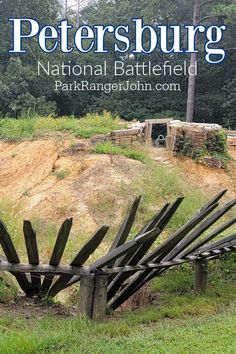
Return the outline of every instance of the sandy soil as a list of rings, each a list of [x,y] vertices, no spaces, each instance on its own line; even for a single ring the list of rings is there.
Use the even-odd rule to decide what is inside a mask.
[[[71,148],[71,141],[49,137],[44,139],[32,141],[25,141],[12,144],[0,141],[0,199],[9,198],[15,203],[21,203],[22,218],[30,218],[36,215],[40,218],[50,220],[57,223],[62,221],[67,217],[74,217],[74,228],[93,232],[101,223],[93,213],[92,207],[95,196],[102,196],[106,193],[114,196],[114,208],[119,218],[124,202],[117,192],[117,188],[120,183],[130,184],[136,173],[146,167],[139,162],[121,156],[95,155],[85,151],[81,152]],[[229,188],[231,197],[235,192],[234,183],[235,171],[234,167],[230,172],[206,167],[186,158],[176,158],[164,149],[159,149],[143,146],[144,151],[158,164],[164,164],[170,168],[175,167],[186,183],[201,187],[207,193],[215,193],[221,189]],[[86,141],[78,140],[76,144],[87,144]],[[236,150],[232,150],[232,155],[236,160]]]
[[[22,218],[29,219],[36,215],[40,218],[50,220],[57,223],[62,221],[67,217],[74,217],[74,229],[83,227],[85,229],[92,232],[96,229],[100,220],[96,220],[91,209],[94,197],[99,194],[103,195],[108,190],[111,194],[115,194],[117,186],[120,182],[129,184],[136,169],[141,168],[142,164],[140,162],[128,159],[120,156],[96,155],[86,152],[75,151],[71,152],[70,142],[54,139],[47,139],[43,140],[26,141],[15,144],[0,142],[0,199],[8,198],[15,203],[21,203]],[[117,207],[122,201],[118,199],[116,202],[117,213],[121,212]],[[84,141],[78,141],[79,145]]]

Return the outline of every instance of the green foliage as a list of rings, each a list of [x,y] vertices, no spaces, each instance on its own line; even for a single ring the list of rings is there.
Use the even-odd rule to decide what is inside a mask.
[[[226,132],[223,129],[219,131],[212,131],[207,133],[206,139],[204,143],[201,147],[195,146],[193,141],[188,137],[183,128],[181,132],[177,136],[177,142],[176,146],[177,146],[175,153],[179,155],[190,157],[195,160],[199,162],[204,163],[204,157],[208,157],[210,156],[215,158],[222,162],[222,165],[226,168],[228,163],[231,159],[228,153],[228,148]]]
[[[230,130],[232,130],[236,128],[236,107],[235,103],[236,99],[236,77],[234,77],[234,78],[228,81],[224,87],[224,91],[226,94],[226,99],[224,103],[223,104],[224,110],[225,108],[224,122],[226,127]]]
[[[105,134],[109,133],[113,130],[121,129],[123,126],[125,129],[126,125],[124,124],[122,125],[120,120],[116,117],[114,117],[109,113],[106,112],[101,115],[95,114],[89,114],[85,117],[79,120],[78,125],[75,132],[75,135],[81,137],[85,138],[89,138],[97,134]]]
[[[37,115],[83,116],[89,112],[97,112],[101,114],[104,109],[127,120],[137,118],[142,121],[147,118],[153,118],[164,115],[169,111],[174,112],[174,116],[184,118],[186,109],[187,80],[180,76],[174,76],[175,83],[181,85],[181,92],[149,92],[115,91],[108,94],[98,91],[87,91],[55,92],[53,78],[44,74],[37,76],[37,61],[46,62],[47,58],[38,47],[37,38],[31,39],[27,55],[17,58],[9,56],[8,49],[12,47],[11,30],[11,24],[5,20],[10,17],[20,17],[37,18],[41,25],[48,24],[57,24],[59,19],[65,16],[65,10],[60,6],[62,1],[52,0],[46,0],[42,3],[38,0],[31,1],[27,0],[2,0],[0,4],[0,23],[1,27],[0,46],[1,50],[0,57],[0,115],[4,117],[12,116],[17,117]],[[235,127],[234,91],[235,65],[235,51],[230,49],[226,61],[220,65],[213,66],[206,64],[200,50],[196,97],[195,114],[195,121],[220,123],[231,129]],[[142,17],[146,23],[174,24],[192,23],[192,2],[185,0],[176,0],[171,2],[171,7],[168,1],[150,0],[147,8],[145,0],[137,2],[133,0],[117,0],[111,1],[99,0],[91,3],[83,9],[80,20],[81,23],[95,24],[99,23],[130,24],[132,17]],[[128,56],[118,57],[112,53],[97,56],[92,53],[80,55],[76,52],[70,54],[70,60],[73,65],[100,65],[106,59],[109,68],[107,77],[80,77],[90,82],[97,83],[114,82],[114,76],[113,67],[116,60],[122,60],[127,64],[133,66],[137,61],[146,63],[150,60],[153,65],[161,65],[164,60],[170,61],[172,65],[183,65],[183,56],[169,54],[162,56],[155,52],[148,56],[136,54],[133,61]],[[234,25],[236,17],[235,0],[228,0],[224,4],[212,2],[201,8],[201,17],[206,18],[218,15],[217,22],[222,23],[226,14],[228,28],[224,38],[224,48],[235,48],[236,29]],[[50,56],[50,63],[58,65],[62,62],[68,62],[68,56],[58,52]],[[140,83],[157,84],[157,77],[152,75],[138,77]],[[76,79],[73,75],[69,77],[60,76],[57,78],[67,84],[72,83]],[[116,79],[120,83],[137,79],[125,75]],[[66,15],[73,24],[77,20],[70,8]],[[165,83],[172,79],[166,77],[158,77],[158,83]],[[107,47],[111,47],[113,39],[111,35],[108,39]],[[200,49],[203,45],[201,35],[199,41]],[[87,137],[88,132],[80,132]]]
[[[99,143],[95,146],[93,150],[95,153],[102,154],[116,155],[120,155],[136,160],[140,160],[138,161],[144,162],[147,160],[147,156],[143,153],[131,148],[115,146],[111,143],[109,142],[105,142],[103,143]]]
[[[11,284],[8,284],[1,276],[0,279],[0,303],[10,303],[10,302],[15,300],[17,296],[18,290],[17,292],[17,287],[11,281]]]
[[[100,134],[105,134],[122,126],[120,120],[105,112],[103,115],[89,114],[85,118],[77,119],[67,117],[61,118],[54,118],[50,117],[46,118],[37,117],[33,118],[11,119],[0,119],[0,139],[13,141],[26,138],[34,138],[43,134],[50,132],[66,131],[69,132],[75,136],[86,138],[92,137],[93,135]]]
[[[224,130],[219,130],[221,131],[212,132],[208,134],[206,142],[206,150],[210,153],[223,154],[227,154],[228,149],[227,140],[227,136]]]
[[[36,75],[31,72],[31,68],[29,66],[23,65],[21,59],[17,58],[11,58],[7,66],[6,71],[2,77],[2,81],[0,81],[0,115],[6,115],[14,117],[27,116],[31,116],[37,114],[41,114],[45,115],[54,114],[56,109],[56,104],[52,102],[47,102],[44,96],[39,97],[35,97],[30,91],[29,86],[29,79],[34,80]]]
[[[69,353],[73,354],[79,352],[100,353],[156,353],[158,347],[158,353],[187,353],[191,354],[206,353],[233,353],[236,344],[235,337],[236,314],[235,293],[235,281],[230,274],[235,276],[235,264],[228,255],[224,262],[215,261],[211,264],[209,273],[210,277],[210,286],[206,295],[198,296],[191,292],[193,269],[189,265],[184,266],[178,270],[171,270],[161,278],[155,279],[152,285],[152,290],[158,297],[154,304],[132,311],[126,311],[114,313],[104,322],[92,322],[79,317],[61,317],[50,316],[37,318],[35,311],[30,320],[14,313],[14,317],[11,313],[0,318],[0,348],[5,353],[14,354],[19,352],[20,347],[20,354],[37,353]],[[219,269],[225,267],[229,272],[223,276]],[[178,286],[175,285],[174,277]]]
[[[147,168],[135,174],[131,184],[121,183],[121,193],[126,199],[129,204],[133,201],[134,197],[138,195],[142,195],[142,199],[136,223],[137,227],[142,227],[144,223],[148,221],[149,218],[153,217],[154,209],[160,208],[164,203],[172,201],[179,196],[183,195],[185,198],[180,207],[169,223],[163,237],[168,237],[171,231],[175,230],[180,227],[189,220],[189,216],[195,214],[202,206],[206,200],[206,197],[201,190],[186,183],[182,178],[177,168],[159,165],[152,161],[148,160],[146,163]]]
[[[60,170],[62,171],[57,171],[53,172],[53,176],[55,176],[58,180],[62,180],[69,176],[69,171],[67,170]]]

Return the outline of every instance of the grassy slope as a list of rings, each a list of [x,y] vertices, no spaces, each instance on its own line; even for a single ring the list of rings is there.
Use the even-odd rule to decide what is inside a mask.
[[[67,117],[55,119],[50,117],[44,118],[12,119],[0,119],[0,139],[11,141],[16,141],[22,139],[34,138],[43,135],[43,134],[57,131],[68,132],[77,137],[89,138],[96,134],[104,134],[108,133],[112,130],[119,129],[121,128],[121,122],[119,119],[112,117],[109,113],[105,113],[101,116],[93,114],[88,114],[85,118],[77,119]]]

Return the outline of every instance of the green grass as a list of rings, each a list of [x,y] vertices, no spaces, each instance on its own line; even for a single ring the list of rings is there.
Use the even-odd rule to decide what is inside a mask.
[[[152,284],[151,289],[157,296],[156,301],[151,305],[134,310],[127,310],[123,312],[116,312],[110,315],[105,322],[92,322],[79,317],[64,317],[42,316],[38,318],[35,312],[29,319],[11,314],[0,317],[0,344],[1,352],[8,354],[51,353],[87,353],[91,354],[102,353],[108,354],[123,353],[149,353],[198,354],[235,353],[236,341],[236,299],[235,256],[225,256],[223,262],[213,261],[210,266],[209,273],[209,289],[205,295],[197,296],[192,291],[193,270],[188,264],[177,269],[173,269],[161,278],[157,278]]]
[[[10,276],[4,274],[3,278],[1,275],[0,280],[0,302],[3,303],[8,303],[15,300],[18,294],[18,290],[16,286],[13,282],[12,279],[10,281]]]
[[[70,172],[67,170],[60,170],[62,171],[57,171],[53,172],[53,176],[55,176],[58,180],[62,180],[69,176]]]
[[[154,215],[155,212],[167,202],[173,202],[178,196],[184,196],[184,200],[176,213],[168,225],[167,229],[173,231],[180,227],[189,220],[192,215],[203,206],[205,202],[211,198],[210,196],[206,196],[198,187],[194,187],[186,182],[186,181],[181,175],[178,168],[170,168],[166,166],[159,165],[150,160],[147,160],[145,167],[135,174],[130,184],[122,183],[120,187],[120,193],[125,196],[130,205],[135,196],[142,195],[141,203],[137,217],[137,221],[136,225],[139,227],[150,218]]]
[[[58,118],[40,118],[12,119],[8,118],[0,119],[0,139],[4,140],[13,141],[24,139],[30,139],[52,132],[68,132],[77,137],[89,138],[97,134],[106,134],[113,130],[121,128],[121,123],[119,119],[114,117],[108,113],[104,113],[103,115],[89,114],[85,117],[80,119],[76,119],[68,117]]]
[[[133,149],[126,147],[115,146],[111,143],[109,142],[105,142],[103,143],[99,143],[94,147],[93,151],[96,153],[100,154],[119,155],[127,157],[136,160],[140,160],[138,161],[144,162],[148,160],[148,157],[143,153],[134,149]]]
[[[149,287],[149,291],[152,295],[153,303],[134,310],[128,309],[111,314],[104,322],[92,322],[79,317],[43,315],[40,311],[40,306],[29,309],[29,313],[25,312],[25,316],[16,313],[17,311],[1,314],[0,321],[0,344],[1,352],[5,354],[53,353],[87,353],[91,354],[102,353],[157,353],[196,354],[235,353],[236,339],[236,258],[235,254],[223,256],[222,261],[218,260],[209,262],[209,285],[206,294],[200,296],[193,293],[193,277],[194,273],[192,265],[184,265],[171,269],[160,278],[156,278]],[[0,281],[0,301],[11,301],[15,290],[7,288]],[[42,234],[49,230],[42,230],[42,225],[36,225],[36,229],[40,228]],[[47,248],[45,239],[43,249]]]
[[[205,353],[210,354],[235,353],[236,341],[235,331],[236,327],[236,306],[232,304],[229,309],[222,312],[211,317],[206,317],[198,319],[190,318],[186,318],[181,320],[165,321],[161,321],[154,325],[132,325],[130,322],[112,321],[102,324],[95,324],[84,320],[76,319],[58,320],[52,317],[41,319],[37,321],[26,321],[22,319],[2,318],[0,322],[1,335],[0,340],[1,352],[5,354],[56,353],[71,353],[69,354],[82,353],[94,354],[101,353],[107,354],[124,353],[157,353],[194,354]]]

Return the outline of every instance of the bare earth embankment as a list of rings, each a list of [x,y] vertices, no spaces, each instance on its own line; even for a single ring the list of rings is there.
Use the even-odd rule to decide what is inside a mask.
[[[70,140],[53,137],[43,138],[43,139],[13,143],[0,141],[0,199],[11,200],[15,205],[20,204],[22,218],[36,217],[58,223],[71,216],[74,218],[74,228],[83,231],[91,232],[102,223],[102,210],[107,208],[108,198],[112,218],[111,222],[115,222],[114,217],[120,219],[123,210],[135,192],[135,186],[131,190],[131,196],[123,195],[122,186],[127,189],[129,185],[137,184],[137,178],[142,177],[142,173],[148,174],[148,167],[140,162],[121,156],[100,155],[87,151],[78,151],[75,146],[86,143],[86,140],[77,139],[72,148]],[[231,195],[235,194],[233,174],[225,171],[211,168],[198,164],[187,158],[175,158],[166,150],[143,147],[144,152],[154,161],[156,165],[178,174],[185,185],[198,188],[204,193],[211,195],[221,189],[228,188]],[[143,191],[137,189],[137,194]],[[155,187],[155,178],[152,183]],[[106,214],[105,221],[109,218]]]

